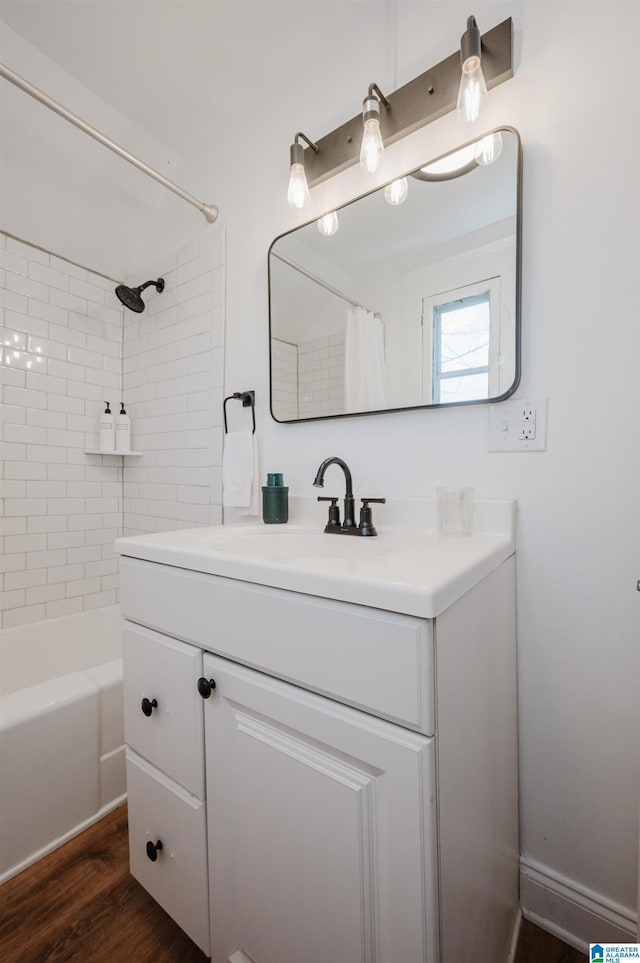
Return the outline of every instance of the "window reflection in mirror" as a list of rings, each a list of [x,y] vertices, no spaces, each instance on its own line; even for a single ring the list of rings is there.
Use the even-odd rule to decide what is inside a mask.
[[[494,157],[495,137],[487,147],[487,137],[424,166],[409,176],[407,198],[401,205],[387,202],[384,187],[337,210],[338,229],[329,236],[320,232],[316,220],[276,239],[269,252],[271,406],[274,419],[285,422],[400,409],[486,402],[510,396],[519,380],[520,140],[514,129],[500,130],[501,151]]]
[[[458,298],[434,305],[432,317],[433,337],[432,344],[433,377],[432,398],[435,403],[465,401],[489,397],[489,356],[490,334],[490,290],[474,295],[463,295]]]

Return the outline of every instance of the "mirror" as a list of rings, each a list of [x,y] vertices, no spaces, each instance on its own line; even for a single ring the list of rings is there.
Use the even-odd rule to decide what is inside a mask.
[[[333,216],[311,222],[274,240],[269,251],[271,412],[276,421],[287,422],[414,408],[501,401],[516,391],[520,370],[520,294],[521,144],[516,130],[503,128],[415,170],[407,178],[359,198],[341,208]],[[403,203],[392,203],[405,186],[409,189]]]

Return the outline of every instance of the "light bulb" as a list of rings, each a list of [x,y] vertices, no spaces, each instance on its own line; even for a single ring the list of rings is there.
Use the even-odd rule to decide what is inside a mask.
[[[481,139],[476,146],[474,158],[479,165],[488,166],[498,159],[502,152],[503,144],[502,136],[500,132],[496,132]]]
[[[384,192],[385,199],[390,205],[395,206],[402,204],[406,200],[408,193],[408,181],[405,176],[394,181],[385,187]]]
[[[326,237],[332,236],[337,232],[339,225],[337,212],[333,211],[318,219],[317,224],[320,234]]]
[[[376,97],[368,96],[363,103],[363,135],[360,156],[360,165],[369,173],[375,173],[378,168],[381,154],[384,149],[380,127],[380,103]]]
[[[309,198],[309,191],[305,174],[304,165],[300,163],[292,163],[290,170],[290,177],[287,198],[290,207],[300,209],[304,207]]]
[[[487,89],[481,65],[481,56],[482,42],[480,32],[475,17],[471,16],[467,19],[467,27],[460,44],[462,69],[457,104],[457,112],[460,119],[467,122],[473,122],[477,120],[481,109],[487,97]]]
[[[378,169],[380,157],[383,150],[383,144],[380,129],[380,125],[378,120],[373,119],[365,122],[360,157],[361,166],[369,173],[375,173]]]
[[[488,96],[486,84],[482,70],[480,57],[475,56],[467,59],[462,66],[462,73],[457,104],[457,112],[460,119],[467,122],[474,122],[478,117],[481,109]]]
[[[301,132],[295,134],[294,142],[290,147],[290,175],[287,196],[289,206],[298,209],[302,209],[309,199],[309,190],[305,170],[305,149],[299,141],[300,138],[306,142],[310,151],[317,153],[319,149],[317,145]]]

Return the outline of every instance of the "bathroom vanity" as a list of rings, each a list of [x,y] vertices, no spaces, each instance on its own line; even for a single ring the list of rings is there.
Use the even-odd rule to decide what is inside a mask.
[[[514,548],[514,503],[476,503],[476,528],[470,538],[449,538],[433,533],[433,505],[428,500],[392,507],[393,526],[379,518],[377,539],[326,537],[317,504],[315,525],[223,527],[119,539],[124,619],[124,673],[131,872],[215,963],[468,963],[478,958],[506,963],[518,915],[518,870]]]

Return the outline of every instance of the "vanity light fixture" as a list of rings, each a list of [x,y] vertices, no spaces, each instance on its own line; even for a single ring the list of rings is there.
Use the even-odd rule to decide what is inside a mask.
[[[406,199],[408,195],[408,180],[406,176],[395,180],[386,186],[384,190],[384,195],[386,202],[393,206],[397,206],[403,203]]]
[[[377,169],[382,150],[395,142],[456,109],[461,97],[463,110],[472,120],[474,111],[488,90],[513,77],[512,40],[512,19],[508,18],[481,36],[474,17],[469,17],[459,50],[387,96],[383,95],[376,84],[371,84],[364,102],[364,110],[313,144],[303,134],[297,134],[291,149],[292,182],[295,169],[297,187],[290,185],[289,200],[291,206],[302,207],[308,195],[308,189],[360,162],[369,172]],[[465,92],[461,94],[461,58],[464,66]],[[301,136],[309,146],[305,149],[297,140]],[[381,103],[385,106],[384,119],[381,126]],[[471,165],[482,163],[471,158]],[[301,197],[302,203],[291,199]]]
[[[336,211],[330,211],[322,217],[318,219],[317,224],[318,229],[321,235],[328,237],[332,236],[337,232],[339,225],[338,216]]]
[[[461,39],[460,51],[461,59],[461,76],[457,104],[457,114],[461,120],[472,123],[476,121],[488,96],[487,87],[482,68],[481,41],[481,35],[474,16],[469,16],[467,23],[467,28]]]
[[[380,103],[388,110],[390,106],[389,102],[380,90],[377,84],[373,83],[369,87],[367,96],[363,102],[363,131],[360,154],[360,165],[369,173],[375,173],[379,167],[380,157],[384,149],[380,126]]]
[[[287,199],[290,207],[302,210],[309,198],[309,190],[305,170],[304,148],[299,142],[299,138],[303,139],[314,152],[318,152],[319,147],[301,132],[295,134],[294,142],[290,148],[290,175]]]

